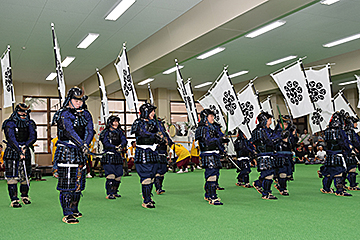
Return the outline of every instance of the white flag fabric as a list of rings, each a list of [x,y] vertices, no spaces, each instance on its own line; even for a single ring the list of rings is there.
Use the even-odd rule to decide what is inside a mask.
[[[342,111],[349,114],[349,116],[352,116],[357,117],[357,116],[352,110],[349,103],[345,100],[343,94],[341,93],[334,99],[335,107],[335,111],[339,111],[340,112]],[[359,132],[360,131],[359,127],[358,129],[355,129],[355,132]]]
[[[322,111],[333,112],[333,106],[331,100],[331,92],[329,74],[329,69],[329,65],[319,70],[315,70],[311,69],[305,71],[308,81],[309,91],[310,97],[315,104],[316,108],[320,108]]]
[[[321,130],[325,130],[328,125],[331,118],[333,112],[325,111],[320,108],[316,107],[320,110],[317,112],[311,113],[309,116],[309,124],[311,128],[312,133],[320,132]],[[320,127],[321,124],[321,129]]]
[[[296,64],[278,73],[274,74],[270,74],[278,86],[285,98],[288,103],[289,107],[294,118],[296,118],[307,115],[315,111],[310,99],[308,91],[306,85],[306,81],[303,73],[301,69],[301,61],[298,61]]]
[[[101,107],[100,111],[101,115],[100,120],[102,124],[106,124],[106,122],[110,114],[109,113],[108,101],[105,84],[102,75],[98,72],[100,71],[97,71],[97,75],[99,84],[99,88],[101,92]]]
[[[15,104],[15,97],[13,84],[12,80],[12,76],[10,58],[10,48],[8,48],[1,59],[2,79],[3,85],[4,99],[4,103],[3,108],[11,107],[14,102]]]
[[[241,109],[244,117],[244,119],[241,125],[240,124],[240,128],[246,136],[247,138],[251,138],[251,133],[248,128],[247,125],[249,126],[250,130],[251,131],[256,128],[256,119],[258,115],[260,112],[260,106],[259,106],[257,97],[254,92],[252,88],[252,83],[249,83],[247,87],[240,93],[238,93],[238,98],[240,102]]]
[[[150,83],[148,83],[149,98],[151,104],[154,104],[154,100],[150,85]]]
[[[199,101],[199,102],[204,109],[209,109],[213,111],[215,115],[215,121],[221,125],[221,129],[224,131],[226,131],[226,124],[220,108],[218,104],[212,96],[213,95],[208,94],[200,100]]]
[[[359,96],[359,101],[357,107],[358,108],[360,108],[360,77],[356,75],[355,76],[357,80],[357,85]]]
[[[118,63],[114,63],[115,66],[119,77],[123,92],[124,95],[129,109],[131,110],[135,109],[137,111],[138,99],[131,75],[128,62],[127,59],[126,48],[127,47],[123,46],[123,50],[121,56],[120,54]]]
[[[65,100],[66,94],[66,87],[64,77],[64,75],[61,63],[62,62],[61,58],[60,49],[57,39],[53,23],[52,26],[53,42],[55,57],[55,61],[57,77],[58,89],[61,100],[61,101],[60,105],[62,106]]]
[[[189,115],[190,113],[192,120],[193,118],[194,124],[193,126],[197,126],[198,121],[198,117],[195,103],[192,89],[190,80],[189,80],[185,83],[185,87],[186,93],[187,94],[186,99],[188,103],[187,105],[189,109],[188,112]]]
[[[244,118],[240,109],[240,105],[237,96],[229,79],[225,69],[221,78],[211,90],[210,93],[217,102],[221,108],[224,113],[228,116],[228,130],[231,131],[237,127],[243,122]]]
[[[271,104],[270,98],[269,96],[266,100],[261,103],[262,109],[265,113],[266,112],[272,115],[273,115],[272,124],[271,122],[270,128],[274,129],[275,127],[275,120],[273,110]]]

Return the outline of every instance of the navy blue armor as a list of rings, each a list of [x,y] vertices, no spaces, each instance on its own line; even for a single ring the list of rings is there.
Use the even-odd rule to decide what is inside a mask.
[[[86,108],[85,101],[87,97],[83,95],[83,91],[76,87],[70,89],[64,103],[64,106],[55,113],[53,120],[53,124],[56,123],[57,125],[58,140],[56,144],[57,147],[53,161],[53,175],[58,178],[57,190],[60,190],[60,202],[63,209],[63,213],[65,217],[63,221],[67,216],[79,214],[78,205],[80,200],[81,192],[85,189],[87,152],[89,151],[88,147],[92,141],[94,133],[92,116]],[[68,105],[72,105],[71,99],[82,100],[83,104],[79,109],[71,108]]]
[[[238,136],[234,143],[234,148],[236,152],[237,158],[237,163],[239,167],[241,170],[237,169],[238,175],[237,177],[238,181],[237,186],[250,187],[252,186],[249,183],[249,175],[251,171],[250,164],[250,157],[254,155],[255,154],[255,150],[254,146],[246,137],[240,129],[238,135]]]
[[[24,198],[28,199],[29,186],[30,184],[29,179],[31,172],[31,157],[30,148],[32,148],[37,139],[36,125],[34,121],[30,119],[29,115],[30,111],[28,106],[22,103],[16,105],[16,107],[11,116],[3,122],[2,128],[4,132],[7,143],[7,147],[4,154],[5,174],[7,179],[9,194],[13,206],[14,201],[19,206],[17,194],[18,195],[17,184],[20,180],[20,190],[22,199],[25,204],[32,203],[29,201],[25,203]]]

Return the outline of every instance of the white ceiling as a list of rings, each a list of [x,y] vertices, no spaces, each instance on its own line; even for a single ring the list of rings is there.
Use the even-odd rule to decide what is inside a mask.
[[[185,67],[181,70],[184,78],[192,77],[192,86],[208,81],[214,81],[222,71],[224,65],[228,65],[229,74],[248,69],[249,73],[232,79],[234,84],[252,79],[257,76],[261,76],[268,75],[290,63],[291,61],[273,66],[267,66],[266,63],[277,59],[291,55],[296,55],[300,57],[308,56],[303,62],[306,64],[324,59],[341,54],[360,49],[360,40],[357,40],[331,48],[325,48],[321,45],[345,37],[355,34],[360,33],[359,22],[360,4],[360,0],[342,0],[339,2],[329,6],[318,3],[287,16],[281,19],[286,20],[286,24],[279,28],[252,39],[242,36],[232,41],[219,45],[227,48],[223,52],[203,60],[198,60],[194,57],[181,63]],[[160,73],[153,76],[156,80],[151,84],[153,88],[160,87],[174,88],[175,84],[175,74],[167,75]],[[199,89],[204,91],[211,86]]]
[[[120,1],[116,0],[8,0],[0,0],[0,52],[6,51],[7,45],[11,44],[11,55],[14,81],[25,82],[45,83],[45,79],[50,72],[54,71],[54,60],[50,22],[54,23],[59,44],[61,48],[62,60],[67,56],[76,56],[75,61],[68,67],[64,69],[66,84],[78,84],[94,73],[95,68],[102,68],[114,60],[122,47],[122,43],[126,41],[129,50],[200,2],[202,0],[139,0],[116,21],[105,21],[104,16]],[[75,48],[88,32],[99,33],[100,37],[86,49]]]
[[[113,62],[125,40],[129,50],[168,24],[200,2],[202,0],[139,0],[115,22],[103,20],[106,14],[119,0],[30,0],[0,0],[0,52],[4,51],[7,45],[11,44],[12,54],[13,81],[26,82],[46,83],[45,78],[54,68],[54,61],[50,23],[54,21],[58,41],[61,47],[62,59],[66,56],[76,56],[75,61],[68,67],[64,69],[66,83],[70,85],[77,84],[93,75],[96,67],[100,69]],[[267,62],[290,55],[307,56],[303,63],[312,62],[360,49],[360,39],[355,41],[331,48],[323,48],[322,44],[360,32],[358,17],[360,10],[360,0],[340,0],[340,2],[327,6],[317,3],[294,13],[283,18],[287,22],[284,26],[253,39],[249,39],[242,36],[226,43],[218,42],[227,49],[221,53],[204,60],[198,60],[193,57],[180,63],[185,66],[181,71],[184,78],[191,77],[194,85],[207,81],[213,81],[221,72],[224,65],[228,65],[230,74],[242,70],[250,70],[248,74],[233,79],[233,84],[269,74],[289,63],[280,64],[272,67],[264,65]],[[152,88],[163,87],[171,89],[176,89],[175,74],[165,75],[161,73],[164,69],[157,74],[146,76],[156,78],[152,83]],[[86,50],[75,48],[81,39],[89,32],[100,33],[100,37]],[[144,79],[133,79],[136,83]],[[55,84],[55,80],[50,83]]]

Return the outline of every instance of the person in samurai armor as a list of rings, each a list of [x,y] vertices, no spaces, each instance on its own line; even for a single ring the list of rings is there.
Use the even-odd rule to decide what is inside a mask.
[[[256,151],[257,155],[257,169],[260,174],[259,179],[253,182],[254,188],[261,194],[263,199],[273,200],[278,199],[272,195],[271,186],[273,177],[275,172],[274,169],[274,156],[275,138],[273,134],[273,131],[270,127],[272,120],[272,115],[266,112],[261,112],[257,117],[258,124],[251,134],[251,141],[255,146]]]
[[[293,166],[294,164],[292,159],[293,155],[292,152],[296,145],[299,139],[297,135],[295,126],[291,124],[291,118],[287,115],[279,116],[279,121],[274,131],[274,138],[276,138],[276,142],[275,147],[276,153],[274,157],[274,165],[277,178],[277,183],[273,186],[284,196],[289,196],[289,193],[287,189],[287,181],[291,181],[290,180],[293,174]]]
[[[345,132],[353,148],[353,151],[345,156],[345,160],[347,169],[346,170],[346,174],[344,174],[344,181],[345,183],[345,178],[347,178],[350,186],[345,186],[348,190],[353,191],[360,191],[360,189],[357,185],[356,178],[357,175],[356,170],[359,161],[357,157],[360,151],[360,139],[359,137],[354,130],[355,129],[357,128],[357,122],[360,120],[356,117],[352,116],[347,116],[345,119]]]
[[[2,128],[5,134],[7,145],[4,155],[5,175],[7,179],[8,191],[11,201],[11,206],[14,208],[18,208],[23,207],[19,201],[17,183],[20,182],[21,201],[26,205],[31,204],[28,193],[30,184],[29,179],[31,172],[31,157],[30,148],[32,148],[37,139],[36,125],[29,115],[31,111],[27,105],[23,103],[18,103],[10,117],[3,122]]]
[[[254,155],[255,151],[255,149],[253,145],[247,138],[243,132],[239,129],[237,138],[234,143],[234,148],[236,152],[237,158],[237,163],[240,169],[237,169],[238,176],[237,177],[238,181],[235,185],[240,186],[247,188],[251,188],[253,187],[249,182],[249,175],[251,172],[250,163],[251,159],[250,158]]]
[[[105,186],[107,196],[105,197],[108,199],[115,199],[122,196],[118,194],[118,189],[121,182],[121,178],[123,174],[123,166],[124,156],[125,151],[126,153],[127,142],[124,131],[120,128],[120,118],[112,115],[107,120],[106,127],[100,134],[100,140],[103,145],[103,149],[105,153],[102,157],[101,161],[105,172],[106,181]]]
[[[166,131],[164,124],[164,120],[163,122],[162,119],[158,118],[158,125],[159,131],[158,133],[161,139],[163,139],[166,141],[161,141],[158,146],[157,149],[159,156],[159,161],[157,169],[155,176],[154,184],[156,189],[156,193],[159,195],[164,193],[166,191],[162,189],[164,178],[164,176],[167,171],[167,147],[172,145],[173,143]]]
[[[204,109],[200,114],[201,119],[196,130],[195,135],[195,140],[197,140],[199,144],[201,153],[200,154],[202,161],[202,167],[205,168],[205,195],[204,199],[208,201],[212,205],[224,205],[217,196],[216,189],[217,191],[217,180],[220,174],[219,170],[221,167],[220,154],[224,153],[224,148],[223,144],[229,142],[229,141],[220,130],[220,126],[214,122],[214,112],[209,109]]]
[[[77,218],[82,217],[82,213],[79,212],[78,206],[82,192],[85,188],[86,174],[86,166],[87,154],[89,154],[89,146],[93,138],[94,133],[92,117],[85,103],[88,97],[84,95],[84,90],[77,87],[73,87],[68,92],[62,107],[58,110],[54,116],[52,124],[57,124],[57,133],[58,137],[57,146],[53,162],[53,175],[58,179],[57,190],[61,191],[59,197],[64,216],[62,221],[68,224],[75,224],[79,222]]]
[[[134,161],[136,165],[136,169],[138,174],[140,178],[140,182],[142,186],[142,191],[143,201],[142,206],[145,208],[155,208],[155,202],[151,199],[151,194],[155,176],[156,174],[159,161],[159,155],[157,151],[157,147],[158,143],[162,143],[166,140],[159,134],[158,121],[154,118],[156,107],[148,103],[144,103],[140,108],[140,117],[133,122],[131,130],[131,134],[135,134],[136,138],[136,144],[135,157]]]
[[[346,172],[346,163],[344,158],[352,152],[351,146],[352,147],[347,135],[343,129],[344,125],[344,116],[339,112],[335,112],[332,116],[328,128],[326,128],[325,133],[326,153],[326,157],[324,165],[320,168],[320,172],[323,177],[322,183],[324,187],[320,189],[321,192],[330,194],[335,192],[331,187],[332,180],[334,180],[334,184],[336,188],[335,194],[338,196],[353,196],[346,192],[344,188],[343,174],[347,173]]]

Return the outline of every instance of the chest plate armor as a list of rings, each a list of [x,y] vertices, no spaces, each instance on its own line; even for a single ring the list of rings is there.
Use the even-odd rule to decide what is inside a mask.
[[[121,134],[119,130],[115,130],[113,131],[109,131],[108,136],[109,141],[112,145],[119,146],[121,144],[121,140],[120,136]]]
[[[219,134],[216,130],[212,129],[207,126],[203,125],[204,126],[199,126],[197,130],[196,129],[195,137],[199,144],[201,152],[202,151],[206,151],[219,150],[219,149],[218,145],[214,142],[210,144],[206,144],[205,139],[206,141],[206,133],[208,133],[211,139],[212,138],[219,138]]]
[[[29,136],[29,128],[26,123],[26,122],[17,121],[15,122],[16,124],[15,133],[15,137],[18,142],[26,142],[28,140]]]
[[[325,130],[325,138],[327,149],[327,150],[336,151],[341,150],[341,148],[337,142],[342,140],[342,136],[340,131],[342,130],[338,129],[331,129],[329,128]]]
[[[267,144],[268,139],[266,138],[265,134],[267,134],[265,129],[261,128],[258,128],[254,129],[251,136],[253,144],[254,144],[257,152],[258,153],[273,152],[273,147]]]

